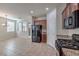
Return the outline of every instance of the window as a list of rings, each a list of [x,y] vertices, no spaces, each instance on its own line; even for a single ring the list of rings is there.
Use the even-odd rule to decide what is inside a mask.
[[[15,30],[15,21],[11,20],[7,20],[7,32],[14,32]]]
[[[23,23],[23,32],[26,32],[27,30],[27,24],[25,23]]]
[[[22,22],[19,22],[18,25],[18,31],[21,32],[22,32]]]

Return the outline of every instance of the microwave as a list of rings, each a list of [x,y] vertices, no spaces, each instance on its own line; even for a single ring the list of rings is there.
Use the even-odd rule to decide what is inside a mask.
[[[72,13],[68,18],[67,16],[64,20],[64,28],[67,29],[72,29],[79,28],[79,10],[77,10],[73,12]]]

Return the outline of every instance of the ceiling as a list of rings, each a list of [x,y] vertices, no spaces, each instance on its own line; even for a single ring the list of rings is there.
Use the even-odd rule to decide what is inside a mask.
[[[44,15],[49,12],[55,8],[56,8],[57,3],[56,5],[56,3],[0,3],[0,12],[6,14],[4,15],[9,15],[15,17],[25,19],[28,17],[26,16],[39,16]],[[32,15],[30,12],[32,9],[34,12]],[[47,10],[46,12],[45,8],[49,8],[48,12]]]

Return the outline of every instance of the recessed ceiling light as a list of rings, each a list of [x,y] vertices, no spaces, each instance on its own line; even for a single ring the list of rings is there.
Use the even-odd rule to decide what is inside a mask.
[[[35,12],[32,10],[29,12],[32,14]]]
[[[2,25],[3,26],[5,26],[4,22]]]
[[[48,8],[44,8],[48,11],[50,9]]]

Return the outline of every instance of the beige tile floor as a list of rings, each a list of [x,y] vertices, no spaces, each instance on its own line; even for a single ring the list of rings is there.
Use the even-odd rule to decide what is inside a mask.
[[[0,41],[0,56],[55,56],[56,55],[56,51],[51,47],[49,46],[45,43],[35,43],[31,41],[31,39],[18,38],[14,38],[12,39],[7,40],[3,41]]]

